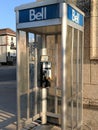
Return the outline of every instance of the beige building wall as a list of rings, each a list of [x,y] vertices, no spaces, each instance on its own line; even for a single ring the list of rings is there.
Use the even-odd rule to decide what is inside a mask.
[[[83,116],[83,122],[87,124],[88,126],[92,128],[92,130],[97,130],[98,126],[98,61],[96,60],[90,60],[90,28],[91,30],[90,25],[90,17],[86,17],[88,18],[85,18],[85,27],[84,40],[85,38],[84,43],[84,63],[83,70],[84,68],[83,79],[84,83],[83,84],[83,101],[84,105]],[[86,130],[86,128],[84,129]]]

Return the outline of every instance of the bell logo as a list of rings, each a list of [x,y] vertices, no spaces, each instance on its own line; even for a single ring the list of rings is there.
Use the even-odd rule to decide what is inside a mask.
[[[45,20],[46,18],[46,7],[44,7],[39,10],[41,11],[36,11],[36,9],[31,9],[29,12],[29,19],[30,21],[34,21]]]
[[[80,14],[74,10],[72,8],[72,21],[78,24],[79,24],[79,20]]]

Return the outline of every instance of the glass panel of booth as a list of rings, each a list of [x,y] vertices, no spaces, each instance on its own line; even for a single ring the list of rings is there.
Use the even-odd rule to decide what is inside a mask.
[[[82,70],[83,72],[82,67],[83,53],[82,55],[83,51],[83,32],[81,31],[79,31],[79,92],[83,91],[82,90],[82,79],[81,81],[82,77]]]
[[[81,92],[78,96],[77,103],[77,109],[78,107],[77,112],[77,118],[78,124],[76,125],[81,126],[82,122],[82,108],[83,110],[82,105],[82,94]]]
[[[29,62],[29,81],[30,97],[30,114],[32,118],[33,116],[33,120],[35,120],[40,117],[39,114],[41,111],[41,92],[39,88],[38,89],[40,79],[39,78],[39,74],[40,70],[39,61],[38,63],[40,54],[39,48],[41,48],[40,45],[42,44],[38,44],[39,35],[38,37],[37,35],[37,42],[36,40],[35,42],[36,36],[34,40],[34,35],[33,33],[29,33],[29,37],[33,40],[28,39],[30,40],[28,40],[29,44],[28,42],[29,50],[29,56],[28,54]]]
[[[72,96],[72,84],[73,86],[72,77],[72,62],[73,64],[72,60],[73,56],[72,55],[73,51],[72,53],[72,42],[73,38],[72,40],[73,36],[72,31],[73,30],[72,27],[68,26],[67,27],[67,35],[66,50],[66,60],[67,66],[66,67],[67,75],[66,79],[67,77],[66,82],[67,82],[66,85],[67,89],[66,87],[67,91],[67,96],[66,94],[67,98],[67,129],[70,130],[72,129],[72,98],[71,100]]]
[[[25,93],[28,89],[27,85],[28,87],[28,76],[27,78],[28,74],[28,50],[26,40],[26,33],[22,31],[19,31],[19,39],[18,48],[19,52],[18,50],[18,57],[19,55],[18,60],[18,65],[19,75],[18,75],[20,79],[19,78],[20,83],[19,81],[20,87],[19,85],[20,93]]]
[[[57,101],[58,103],[57,99],[58,101],[56,94],[56,92],[57,88],[56,90],[58,83],[57,85],[58,80],[57,82],[58,78],[58,67],[57,69],[58,65],[58,44],[59,44],[61,43],[56,43],[56,39],[58,42],[58,37],[57,40],[55,35],[50,35],[52,36],[47,36],[47,51],[49,58],[49,62],[51,62],[52,68],[51,66],[52,77],[51,82],[51,86],[48,90],[48,94],[47,107],[48,105],[47,111],[50,112],[57,114],[57,108],[58,110]]]
[[[20,120],[22,121],[21,125],[25,125],[26,119],[30,117],[29,113],[29,109],[27,109],[29,106],[29,95],[28,97],[29,91],[29,82],[28,75],[29,77],[28,65],[28,54],[29,50],[27,46],[27,37],[26,32],[22,31],[18,30],[20,31],[17,31],[18,42],[17,47],[17,102],[18,106],[17,104],[18,114],[18,124],[20,124]]]
[[[72,90],[73,88],[72,92],[73,90],[72,95],[73,95],[77,93],[77,86],[78,88],[77,83],[77,75],[78,77],[77,72],[78,71],[77,64],[77,57],[78,59],[77,55],[78,51],[77,53],[78,49],[78,30],[76,29],[74,29],[74,33],[73,46],[73,86]]]
[[[77,98],[78,105],[77,103],[78,107],[77,111],[78,117],[77,115],[78,125],[80,125],[82,121],[82,108],[83,110],[82,105],[82,84],[83,86],[82,81],[83,83],[82,78],[82,71],[83,71],[82,67],[83,63],[82,65],[83,59],[83,53],[82,55],[83,51],[83,32],[81,31],[79,31],[79,63],[78,61],[79,65],[79,83],[78,96],[78,100]]]
[[[73,64],[72,60],[72,56],[73,58],[72,53],[72,27],[68,26],[67,27],[67,36],[66,49],[66,60],[67,66],[66,67],[67,75],[66,79],[67,78],[66,80],[67,84],[66,82],[67,92],[67,101],[70,97],[71,99],[72,93],[72,84],[73,86],[72,79],[72,62]]]
[[[73,28],[69,26],[67,26],[67,47],[66,49],[67,53],[66,57],[67,61],[67,68],[66,66],[67,74],[67,85],[66,83],[67,91],[67,128],[70,129],[68,130],[73,129],[79,126],[80,124],[81,126],[82,116],[82,48],[83,50],[82,46],[83,42],[82,41],[83,37],[83,33],[77,29]]]

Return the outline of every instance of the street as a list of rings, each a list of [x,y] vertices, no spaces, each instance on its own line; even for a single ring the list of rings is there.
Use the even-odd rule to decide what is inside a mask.
[[[16,102],[16,67],[14,66],[0,66],[0,130],[16,130],[16,107],[17,109]]]
[[[14,66],[0,66],[0,82],[4,82],[2,81],[6,82],[9,81],[7,82],[11,81],[15,81],[16,79],[16,67]]]

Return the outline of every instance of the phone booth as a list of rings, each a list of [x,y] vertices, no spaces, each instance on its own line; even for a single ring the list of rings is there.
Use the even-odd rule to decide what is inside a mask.
[[[20,6],[15,8],[16,14],[17,43],[17,130],[25,129],[30,126],[31,127],[27,129],[38,130],[81,130],[82,126],[82,75],[83,53],[83,46],[84,24],[84,14],[76,7],[72,4],[65,1],[67,0],[44,0],[40,2],[35,2]]]

